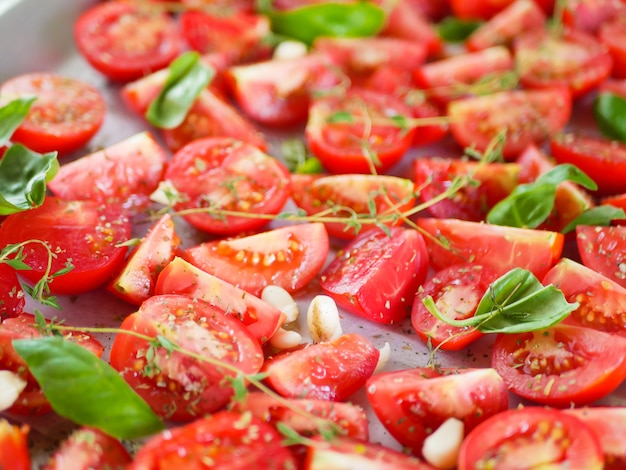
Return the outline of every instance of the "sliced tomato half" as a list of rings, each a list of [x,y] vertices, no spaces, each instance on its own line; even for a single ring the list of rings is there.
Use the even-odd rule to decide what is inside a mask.
[[[626,287],[626,226],[619,226],[610,227],[597,226],[577,226],[576,231],[578,250],[584,265],[612,280],[623,287]]]

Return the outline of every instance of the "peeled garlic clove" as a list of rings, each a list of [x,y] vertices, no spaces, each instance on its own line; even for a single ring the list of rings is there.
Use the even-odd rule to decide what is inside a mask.
[[[334,300],[330,297],[326,295],[316,295],[310,303],[307,313],[307,326],[310,335],[314,343],[333,340],[341,336],[343,332],[341,326],[339,314],[337,306]]]
[[[295,331],[287,330],[280,328],[269,340],[270,344],[274,347],[281,350],[290,349],[297,347],[298,345],[302,343],[302,337],[299,333]]]
[[[305,43],[299,41],[293,40],[287,40],[278,44],[274,50],[273,55],[273,59],[278,60],[284,60],[295,59],[306,56],[308,52],[308,49]]]
[[[441,426],[425,439],[422,450],[423,455],[425,460],[436,468],[444,470],[453,469],[456,467],[459,450],[464,437],[464,423],[456,418],[448,418]]]
[[[285,322],[288,323],[294,322],[299,317],[299,312],[297,304],[291,295],[282,287],[274,285],[269,285],[264,288],[261,295],[261,299],[281,311],[286,317]]]
[[[16,374],[7,370],[0,370],[0,411],[4,411],[12,406],[28,383],[22,379]]]
[[[380,349],[378,362],[375,369],[374,373],[380,372],[385,366],[390,358],[391,350],[389,342],[385,342],[384,346]]]

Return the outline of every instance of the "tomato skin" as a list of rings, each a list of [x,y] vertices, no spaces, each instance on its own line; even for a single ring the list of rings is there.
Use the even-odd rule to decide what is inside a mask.
[[[26,302],[24,291],[21,285],[16,272],[14,268],[5,263],[0,263],[0,323],[5,319],[15,317],[23,313]]]
[[[509,390],[519,396],[537,403],[560,408],[568,407],[572,405],[581,406],[592,402],[609,394],[623,382],[626,377],[626,338],[583,327],[561,324],[545,330],[518,334],[499,334],[496,339],[492,355],[492,366],[502,377]]]
[[[626,287],[626,226],[605,227],[585,226],[577,226],[576,233],[578,251],[584,265],[612,280],[622,287]]]
[[[373,168],[380,173],[384,173],[401,159],[411,145],[415,131],[413,128],[403,129],[389,119],[395,116],[411,116],[411,110],[395,97],[364,89],[350,89],[345,95],[337,96],[331,95],[314,100],[309,111],[309,117],[305,131],[305,138],[312,153],[317,156],[324,167],[332,173],[374,173]],[[348,122],[328,122],[329,118],[337,113],[347,113],[354,117]],[[369,153],[363,151],[364,144],[368,147]],[[378,161],[374,161],[370,154],[375,154]]]
[[[95,5],[83,12],[74,24],[74,36],[77,47],[88,63],[111,80],[125,82],[137,79],[142,76],[165,67],[181,52],[181,41],[176,24],[167,14],[142,10],[139,6],[123,2],[108,2]]]
[[[551,153],[559,163],[571,163],[587,174],[598,186],[597,194],[602,195],[618,194],[626,191],[626,145],[619,142],[599,137],[586,136],[568,133],[554,138],[550,142]]]
[[[626,13],[626,7],[621,0],[569,0],[564,4],[563,15],[563,23],[570,28],[598,36],[604,24],[611,23],[612,20]]]
[[[176,210],[207,208],[240,211],[261,214],[277,214],[287,201],[289,194],[289,171],[281,162],[249,144],[226,137],[216,137],[196,140],[188,144],[176,153],[170,161],[164,178],[171,181],[173,185],[187,199],[174,205]],[[192,225],[200,230],[219,235],[234,235],[243,231],[259,229],[268,223],[268,219],[243,217],[228,215],[222,218],[206,213],[199,212],[185,215],[185,219]]]
[[[277,285],[292,293],[304,287],[316,276],[326,261],[330,247],[327,231],[322,223],[310,223],[283,227],[253,235],[234,239],[207,242],[185,249],[184,258],[203,270],[259,297],[266,286]]]
[[[16,129],[11,138],[14,143],[21,143],[32,150],[42,153],[58,151],[60,155],[65,155],[84,146],[98,131],[102,125],[106,114],[106,106],[101,93],[95,88],[78,80],[47,73],[33,73],[18,76],[4,82],[0,88],[0,95],[4,104],[13,99],[35,95],[37,98],[31,105],[30,111],[20,126]]]
[[[422,301],[428,296],[432,297],[437,307],[445,316],[458,320],[469,318],[473,316],[480,301],[490,285],[499,277],[492,269],[472,263],[464,263],[445,268],[435,273],[434,277],[426,281],[418,291],[413,303],[411,315],[412,326],[421,339],[442,350],[460,350],[484,335],[478,329],[466,327],[455,327],[439,320],[427,310]]]
[[[206,413],[212,413],[228,403],[233,394],[233,389],[224,383],[225,377],[234,375],[208,362],[202,362],[178,352],[169,353],[162,348],[158,349],[152,361],[147,360],[148,341],[121,332],[116,337],[111,349],[111,364],[120,374],[153,409],[157,415],[176,421],[188,421]],[[245,374],[258,372],[263,362],[263,356],[259,343],[238,320],[225,315],[222,311],[203,301],[182,295],[171,294],[152,296],[142,304],[137,312],[126,317],[120,328],[154,337],[160,334],[181,346],[200,355],[222,361],[238,368]]]
[[[4,469],[19,470],[31,470],[31,460],[29,454],[27,437],[30,430],[29,426],[25,425],[20,426],[12,425],[5,419],[0,419],[0,468]]]
[[[49,287],[51,294],[68,295],[84,293],[102,285],[110,279],[123,263],[127,248],[117,245],[128,240],[131,234],[130,222],[127,217],[114,207],[105,207],[93,201],[66,201],[49,196],[40,207],[8,216],[0,227],[0,246],[19,243],[25,240],[40,240],[48,243],[55,256],[51,262],[51,273],[66,267],[66,263],[72,263],[74,269],[51,280]],[[30,243],[25,247],[26,263],[33,269],[19,272],[25,279],[35,284],[46,272],[48,260],[48,252],[38,243]]]
[[[288,448],[281,445],[281,436],[273,427],[255,417],[226,411],[222,411],[199,419],[189,424],[165,431],[150,438],[136,455],[128,470],[163,470],[168,469],[191,470],[209,467],[218,470],[244,470],[252,468],[263,470],[288,470],[296,468],[296,463]],[[211,461],[211,465],[206,465],[207,458]]]
[[[450,219],[420,218],[418,222],[419,227],[425,230],[436,239],[449,245],[449,250],[428,237],[424,237],[430,257],[430,264],[436,271],[461,262],[471,262],[492,268],[501,276],[516,266],[529,270],[540,279],[544,276],[560,257],[564,242],[564,236],[557,232],[516,228]]]
[[[379,229],[369,230],[359,235],[337,254],[335,258],[320,274],[320,288],[337,302],[338,306],[353,314],[374,322],[386,324],[396,323],[407,316],[416,291],[426,278],[429,264],[424,240],[420,233],[413,229],[392,226],[388,234]]]
[[[378,374],[369,379],[366,387],[369,403],[384,426],[400,443],[414,454],[419,456],[425,439],[449,418],[453,417],[463,421],[466,433],[488,418],[508,408],[508,395],[502,380],[493,369],[463,369],[445,368],[436,370],[431,368],[416,368]]]
[[[361,388],[372,374],[378,362],[379,352],[367,339],[357,334],[345,334],[334,340],[323,342],[268,358],[263,365],[262,372],[269,374],[265,381],[282,396],[292,398],[318,399],[332,401],[344,401]]]
[[[381,34],[385,36],[400,38],[416,42],[420,44],[425,44],[427,48],[428,56],[431,57],[438,55],[443,48],[443,43],[433,26],[423,14],[415,9],[408,0],[399,0],[394,6],[388,16],[386,24]]]
[[[539,407],[521,407],[501,412],[485,421],[471,432],[462,443],[458,460],[458,470],[468,470],[480,468],[576,468],[594,470],[603,469],[603,458],[600,444],[590,428],[582,420],[558,410]]]
[[[626,79],[626,33],[624,32],[626,28],[626,5],[622,5],[622,16],[612,21],[608,21],[601,26],[599,33],[599,39],[608,48],[613,60],[612,77],[619,79]]]
[[[488,20],[514,2],[514,0],[452,0],[450,1],[454,15],[462,19],[479,19]],[[534,0],[546,14],[552,11],[555,1],[553,0]]]

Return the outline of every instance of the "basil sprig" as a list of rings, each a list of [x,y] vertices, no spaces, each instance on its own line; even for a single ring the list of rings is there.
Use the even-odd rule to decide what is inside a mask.
[[[198,52],[185,52],[170,64],[168,77],[162,90],[148,108],[146,115],[147,120],[156,127],[164,129],[172,129],[181,124],[195,100],[201,92],[210,82],[215,74],[214,70],[201,62]]]
[[[377,6],[367,1],[361,1],[349,3],[336,3],[330,2],[304,6],[285,11],[279,11],[273,8],[270,0],[261,0],[257,2],[258,10],[269,18],[273,32],[299,40],[310,45],[318,37],[366,37],[376,35],[383,27],[386,20],[385,12]]]
[[[535,276],[530,271],[519,268],[515,268],[493,282],[481,299],[474,316],[463,320],[457,320],[447,317],[439,311],[433,299],[429,296],[422,302],[432,314],[441,321],[456,327],[473,327],[484,333],[519,333],[539,330],[557,324],[578,307],[579,303],[571,303],[567,302],[562,292],[554,286],[543,286]]]
[[[606,137],[624,142],[626,142],[626,99],[613,93],[600,93],[596,98],[593,105],[594,117],[599,128]]]
[[[36,97],[26,97],[24,98],[18,98],[13,100],[0,108],[0,146],[6,145],[15,131],[26,117],[33,102],[35,101]]]
[[[14,340],[12,344],[17,352],[25,361],[55,411],[60,415],[78,424],[97,428],[115,437],[122,439],[132,439],[149,435],[164,429],[164,425],[142,398],[137,395],[112,367],[82,347],[58,336],[50,336],[41,338]]]

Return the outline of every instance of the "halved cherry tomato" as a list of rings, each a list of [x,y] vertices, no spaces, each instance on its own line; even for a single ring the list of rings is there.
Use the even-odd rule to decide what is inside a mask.
[[[418,226],[433,237],[424,236],[429,253],[431,265],[436,271],[461,262],[470,262],[492,268],[500,276],[517,266],[529,270],[541,279],[560,257],[564,242],[564,236],[557,232],[509,227],[451,219],[419,218]]]
[[[217,470],[247,470],[251,468],[261,470],[296,469],[296,463],[289,449],[281,444],[281,436],[274,427],[253,416],[226,411],[223,411],[201,418],[187,425],[166,431],[151,437],[138,452],[127,470],[157,470],[166,468],[183,470],[190,469],[211,468]]]
[[[14,268],[3,262],[0,265],[0,323],[5,319],[15,317],[23,312],[26,303],[25,294]]]
[[[458,470],[469,470],[481,468],[577,468],[589,470],[601,470],[604,462],[600,444],[593,432],[582,420],[558,410],[536,407],[521,407],[502,412],[485,421],[471,432],[462,443],[458,460]]]
[[[494,138],[504,132],[506,138],[502,151],[504,158],[511,159],[519,155],[528,145],[546,140],[565,127],[570,118],[572,106],[571,94],[566,87],[535,90],[518,90],[497,92],[489,95],[473,97],[455,101],[449,104],[448,113],[450,117],[452,134],[457,142],[464,147],[473,147],[481,151],[485,151]]]
[[[415,455],[421,455],[424,440],[449,418],[455,418],[463,421],[466,433],[486,419],[508,408],[508,395],[502,380],[493,369],[416,368],[378,374],[368,380],[366,388],[369,402],[384,426],[398,441]]]
[[[86,60],[97,70],[112,80],[121,81],[131,81],[167,66],[182,50],[182,43],[176,23],[172,17],[158,10],[144,9],[140,5],[124,2],[107,2],[95,5],[83,12],[74,24],[74,36],[77,47]]]
[[[465,327],[455,327],[439,320],[427,310],[422,301],[428,296],[432,297],[439,311],[447,317],[457,320],[461,320],[473,316],[480,301],[490,286],[498,277],[495,271],[487,267],[478,265],[474,263],[464,263],[445,268],[439,271],[420,288],[414,300],[411,315],[411,320],[413,327],[422,340],[429,342],[435,347],[444,350],[460,350],[484,335],[475,328]]]
[[[87,199],[116,206],[121,206],[131,211],[136,211],[147,207],[150,202],[149,195],[155,191],[164,174],[167,154],[147,130],[103,149],[62,165],[54,179],[48,183],[48,188],[58,197],[67,200],[80,200]]]
[[[423,237],[416,230],[402,227],[392,227],[387,234],[380,229],[371,230],[361,233],[342,250],[338,252],[335,258],[320,274],[320,286],[326,294],[334,298],[337,304],[349,312],[371,321],[388,324],[397,322],[406,317],[418,287],[424,282],[428,271],[428,257]]]
[[[263,289],[270,284],[282,287],[289,292],[294,292],[304,287],[316,276],[326,261],[329,250],[329,241],[327,231],[321,222],[282,227],[246,237],[206,242],[186,249],[183,257],[203,270],[220,278],[256,296],[260,296]]]
[[[183,195],[182,200],[174,205],[177,210],[187,210],[192,211],[184,216],[189,223],[200,230],[220,235],[237,234],[242,231],[259,229],[268,223],[268,219],[262,218],[246,217],[246,214],[277,214],[283,207],[289,196],[289,172],[281,162],[249,144],[226,137],[196,139],[177,152],[170,161],[164,177],[171,182],[178,192]],[[202,213],[202,209],[209,209],[242,212],[243,216],[226,214],[223,218],[207,212]]]
[[[31,470],[31,461],[29,453],[27,437],[30,430],[29,426],[25,425],[19,426],[10,424],[6,419],[0,419],[0,468],[4,469],[19,470]]]
[[[15,350],[12,344],[12,340],[38,338],[43,336],[38,328],[34,316],[28,313],[22,313],[14,318],[5,319],[0,325],[0,369],[12,371],[20,376],[27,384],[25,388],[20,394],[17,400],[8,411],[22,415],[42,414],[50,411],[51,407],[35,378],[31,374],[25,362]],[[103,354],[104,348],[102,344],[91,335],[87,333],[76,334],[68,333],[64,335],[66,339],[80,345],[99,357]],[[0,460],[4,454],[0,453]]]
[[[266,381],[282,396],[292,398],[320,399],[331,401],[344,401],[361,388],[373,373],[378,362],[379,352],[370,341],[359,334],[343,334],[335,340],[317,343],[293,351],[285,352],[267,359],[263,365],[262,372],[267,374]]]
[[[613,60],[612,76],[616,78],[626,79],[626,6],[622,1],[622,16],[612,21],[608,21],[601,26],[599,33],[599,39],[608,48]]]
[[[128,451],[121,442],[97,429],[93,428],[80,428],[72,433],[69,437],[62,442],[60,446],[42,468],[46,470],[64,470],[73,469],[77,470],[98,469],[123,470],[131,463],[132,459]]]
[[[160,334],[177,345],[209,360],[201,361],[186,354],[157,347],[152,349],[148,341],[122,332],[117,335],[111,349],[111,364],[159,416],[178,421],[190,420],[207,413],[212,413],[228,403],[234,392],[227,379],[237,374],[218,366],[212,361],[220,361],[246,374],[257,373],[264,361],[259,343],[238,320],[226,315],[219,309],[201,300],[182,295],[154,295],[143,303],[137,312],[126,317],[120,328],[156,338]]]
[[[159,275],[155,289],[155,294],[181,294],[207,302],[227,315],[237,318],[259,342],[264,343],[284,324],[285,316],[281,311],[258,298],[236,287],[229,283],[206,272],[184,260],[177,257],[164,268]]]
[[[127,216],[121,213],[119,209],[111,206],[106,207],[94,201],[67,201],[49,196],[40,207],[8,216],[0,227],[0,247],[32,240],[24,246],[25,263],[32,269],[20,271],[20,275],[30,282],[35,284],[46,273],[50,262],[50,273],[54,273],[71,265],[73,269],[51,279],[48,284],[51,294],[69,295],[87,292],[107,282],[122,265],[128,247],[119,245],[128,240],[131,234],[131,227]],[[40,243],[44,242],[49,246],[50,252]]]
[[[136,305],[140,304],[154,294],[155,287],[159,273],[173,260],[178,251],[181,241],[175,231],[175,226],[170,214],[165,214],[152,226],[136,248],[130,255],[123,269],[107,285],[108,290],[124,300]]]
[[[47,73],[32,73],[18,76],[7,81],[0,87],[0,94],[3,104],[19,97],[35,96],[36,100],[32,104],[29,112],[22,124],[16,129],[11,138],[12,142],[18,142],[35,151],[43,153],[57,151],[62,155],[67,154],[84,146],[96,133],[103,123],[106,112],[105,102],[100,92],[95,88],[78,80]]]
[[[613,63],[612,59],[608,51],[595,37],[579,31],[567,29],[560,35],[556,36],[543,29],[524,33],[514,41],[514,49],[516,68],[520,75],[520,81],[526,88],[546,88],[558,86],[565,86],[569,88],[573,98],[577,98],[589,92],[610,75]]]
[[[545,330],[516,334],[499,334],[496,339],[492,355],[492,365],[502,377],[508,389],[520,397],[542,404],[561,408],[588,404],[613,392],[626,378],[626,338],[579,326],[561,324]]]
[[[551,153],[559,163],[571,163],[587,174],[598,186],[598,193],[603,195],[618,194],[626,191],[626,145],[616,141],[612,141],[604,138],[579,135],[567,133],[553,138],[550,143]]]
[[[626,287],[626,226],[602,227],[604,226],[581,226],[576,227],[576,233],[578,250],[584,265],[614,281],[621,286]]]
[[[326,176],[293,174],[291,177],[292,197],[295,203],[310,215],[339,210],[339,215],[345,215],[340,209],[345,206],[348,210],[344,213],[348,215],[356,214],[360,217],[372,218],[370,203],[375,209],[375,215],[380,218],[388,218],[380,221],[390,226],[398,224],[403,213],[415,206],[414,186],[413,182],[407,179],[384,175],[347,174]],[[355,227],[343,222],[324,222],[329,234],[338,238],[351,239],[363,231],[372,229],[376,226],[371,223]]]
[[[318,157],[324,167],[333,173],[370,173],[385,172],[401,159],[411,145],[414,131],[414,127],[404,128],[393,121],[394,117],[411,117],[411,110],[405,104],[391,96],[365,89],[351,89],[344,95],[331,95],[316,99],[311,106],[305,132],[306,141],[312,153]],[[345,119],[333,119],[338,115],[350,116]]]

